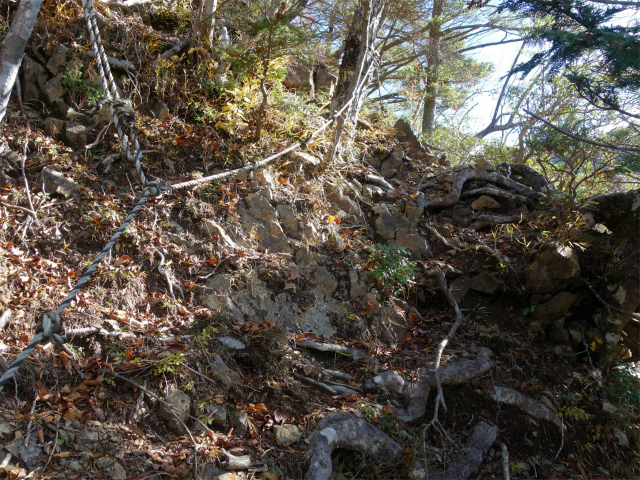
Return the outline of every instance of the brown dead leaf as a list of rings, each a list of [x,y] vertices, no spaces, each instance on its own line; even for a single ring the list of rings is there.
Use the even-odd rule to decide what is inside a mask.
[[[279,478],[276,474],[269,472],[265,472],[260,475],[260,477],[261,479],[266,480],[279,480]]]
[[[74,407],[72,407],[64,414],[64,418],[70,421],[74,421],[79,419],[83,414],[83,412]]]
[[[56,453],[53,455],[54,457],[65,458],[75,453],[76,452],[70,451],[66,452],[62,452]]]

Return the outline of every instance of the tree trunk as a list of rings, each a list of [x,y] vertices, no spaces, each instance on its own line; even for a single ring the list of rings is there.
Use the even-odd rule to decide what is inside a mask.
[[[338,81],[330,107],[332,111],[340,110],[350,99],[354,98],[347,110],[338,120],[332,149],[328,157],[328,162],[332,161],[340,144],[340,140],[345,124],[354,125],[357,121],[360,110],[368,91],[373,64],[376,58],[375,43],[376,38],[384,19],[384,13],[386,9],[386,0],[360,0],[346,38],[344,53],[338,77]]]
[[[0,123],[4,119],[11,92],[13,88],[22,60],[26,46],[36,22],[42,0],[21,0],[14,19],[11,24],[7,35],[0,46]]]
[[[215,13],[217,9],[217,0],[200,0],[200,1],[196,10],[197,16],[192,34],[191,46],[201,45],[205,47],[205,49],[210,50],[214,42]]]
[[[444,8],[444,0],[434,0],[428,44],[426,82],[422,126],[422,133],[430,136],[434,134],[439,75],[439,68],[441,63],[440,48],[442,32],[442,16]]]

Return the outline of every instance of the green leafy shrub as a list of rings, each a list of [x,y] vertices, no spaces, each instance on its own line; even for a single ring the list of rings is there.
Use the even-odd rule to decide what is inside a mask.
[[[378,244],[371,248],[370,256],[368,260],[371,266],[371,277],[379,286],[383,294],[389,294],[396,295],[407,287],[411,282],[415,275],[417,269],[416,264],[407,258],[411,254],[408,250],[402,247],[394,245],[384,245]]]

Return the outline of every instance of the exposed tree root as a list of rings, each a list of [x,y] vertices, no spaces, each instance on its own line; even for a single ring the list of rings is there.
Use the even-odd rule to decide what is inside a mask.
[[[369,358],[369,356],[359,351],[359,350],[348,347],[342,345],[316,342],[311,340],[305,339],[306,340],[296,341],[296,345],[324,352],[333,352],[348,355],[352,357],[356,360],[365,358]]]
[[[462,199],[463,198],[476,195],[488,195],[500,197],[505,198],[511,200],[518,201],[532,207],[534,206],[534,202],[529,198],[525,196],[512,193],[504,190],[487,187],[483,187],[467,191],[461,194]]]
[[[478,471],[483,460],[491,446],[496,440],[498,433],[498,427],[490,425],[481,421],[476,425],[467,441],[467,454],[452,455],[452,462],[450,466],[447,470],[442,470],[428,467],[426,476],[422,477],[418,476],[414,476],[414,478],[422,478],[430,480],[466,480]]]
[[[532,216],[529,214],[518,214],[514,215],[503,216],[493,215],[481,215],[475,218],[467,227],[468,229],[473,230],[478,230],[494,225],[498,224],[513,223],[519,223],[528,220]]]
[[[408,407],[396,407],[395,412],[399,419],[405,422],[411,422],[423,416],[426,411],[430,389],[436,386],[436,379],[434,371],[434,364],[430,363],[422,368],[416,383],[411,382],[403,378],[398,372],[390,370],[385,371],[363,382],[360,387],[370,390],[377,390],[384,389],[403,396],[409,399]],[[473,360],[457,362],[440,368],[440,380],[443,385],[459,385],[482,375],[491,369],[492,363],[488,357],[482,356]]]
[[[330,478],[332,471],[331,453],[337,447],[349,447],[354,448],[370,456],[377,457],[377,463],[382,460],[381,456],[386,455],[391,461],[402,451],[402,447],[394,440],[379,429],[373,426],[351,414],[344,412],[339,412],[327,416],[320,421],[317,429],[311,437],[309,446],[312,453],[309,469],[303,479],[308,480],[326,480]]]
[[[520,408],[523,411],[533,417],[550,422],[562,429],[562,420],[552,411],[547,407],[537,402],[521,393],[509,388],[495,386],[493,391],[488,392],[493,400]]]
[[[522,201],[530,205],[533,204],[532,200],[545,200],[545,195],[530,188],[510,178],[495,172],[488,172],[471,168],[465,168],[458,173],[451,186],[451,193],[444,195],[439,195],[426,200],[426,206],[432,208],[442,208],[451,207],[457,204],[461,197],[463,188],[466,182],[473,179],[484,181],[515,191],[517,193],[504,192],[494,189],[488,188],[493,194]],[[484,189],[477,189],[472,192],[476,192]]]

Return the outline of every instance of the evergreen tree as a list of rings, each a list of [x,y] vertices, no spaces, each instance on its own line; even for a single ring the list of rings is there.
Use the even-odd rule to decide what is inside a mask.
[[[542,27],[535,27],[531,35],[542,43],[549,42],[550,46],[544,51],[537,53],[528,61],[517,66],[514,70],[526,75],[539,65],[549,62],[551,74],[564,71],[566,76],[582,96],[599,108],[619,111],[624,114],[640,118],[640,116],[624,110],[620,96],[640,88],[640,26],[623,26],[615,24],[614,16],[624,11],[629,5],[619,6],[617,2],[596,2],[612,4],[603,8],[585,0],[505,0],[499,7],[530,16],[547,15],[551,21]],[[599,54],[601,60],[598,64],[579,71],[573,68],[591,52]]]

